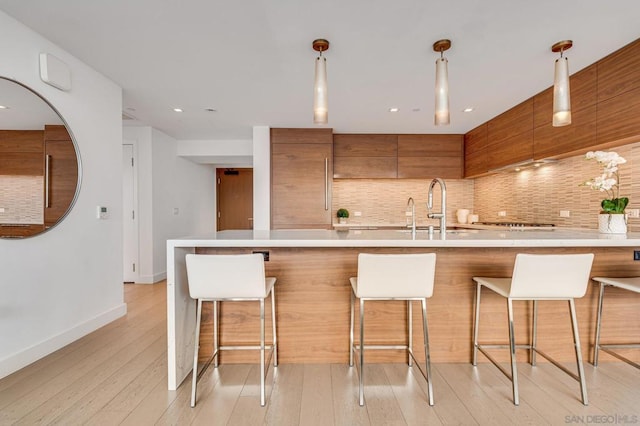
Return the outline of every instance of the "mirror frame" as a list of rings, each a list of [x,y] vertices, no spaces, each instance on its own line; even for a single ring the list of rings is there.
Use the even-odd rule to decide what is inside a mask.
[[[20,240],[39,236],[58,226],[62,222],[64,221],[77,202],[82,184],[83,170],[81,157],[78,144],[75,136],[69,125],[58,109],[41,94],[27,85],[14,79],[0,75],[0,81],[5,81],[16,84],[29,91],[45,103],[58,117],[64,126],[71,139],[76,158],[77,172],[77,178],[74,195],[64,213],[60,216],[56,222],[48,227],[44,226],[44,217],[43,220],[44,229],[31,235],[15,236],[4,236],[0,234],[0,239],[5,240]],[[48,123],[42,123],[42,129]]]

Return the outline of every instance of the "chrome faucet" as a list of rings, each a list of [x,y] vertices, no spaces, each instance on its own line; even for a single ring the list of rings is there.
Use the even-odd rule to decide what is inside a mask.
[[[411,207],[411,211],[412,225],[411,223],[412,238],[415,239],[416,235],[416,224],[415,207],[415,203],[413,198],[409,196],[407,203],[407,207]]]
[[[440,218],[440,231],[443,236],[446,232],[446,186],[443,180],[439,178],[436,178],[431,181],[428,192],[428,196],[427,205],[428,213],[427,217],[433,219]],[[433,189],[436,183],[440,184],[441,190],[441,212],[437,213],[432,213],[433,205]]]

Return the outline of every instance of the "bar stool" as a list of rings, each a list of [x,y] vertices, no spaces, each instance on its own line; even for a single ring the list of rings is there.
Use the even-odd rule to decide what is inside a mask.
[[[588,406],[588,400],[579,338],[574,299],[584,296],[589,280],[589,275],[594,255],[589,254],[540,255],[530,254],[517,254],[511,278],[472,277],[477,284],[475,302],[473,356],[472,365],[477,366],[477,352],[481,352],[512,381],[513,401],[515,405],[519,405],[519,398],[515,348],[529,349],[531,365],[535,365],[535,354],[539,354],[580,383],[583,404]],[[567,300],[569,304],[578,375],[575,374],[537,348],[537,304],[538,300]],[[509,345],[483,345],[478,342],[481,290],[483,286],[507,299],[509,338]],[[533,301],[533,312],[531,338],[530,344],[516,346],[514,334],[513,300],[522,300]],[[510,374],[492,357],[486,352],[484,348],[509,348],[511,369]]]
[[[358,257],[358,276],[350,278],[352,288],[350,314],[350,367],[354,365],[354,352],[359,350],[359,405],[364,406],[364,349],[397,349],[406,350],[408,354],[408,365],[412,367],[414,358],[413,350],[412,301],[420,299],[422,306],[425,360],[425,370],[416,362],[418,368],[427,381],[429,405],[433,405],[433,393],[431,376],[427,318],[426,311],[426,299],[432,297],[434,284],[436,253],[416,254],[367,254],[361,253]],[[365,301],[379,301],[381,300],[400,300],[407,301],[407,319],[408,333],[406,345],[364,345],[364,309]],[[354,316],[356,298],[359,298],[359,324],[360,336],[359,344],[354,344]]]
[[[186,264],[190,297],[197,300],[197,307],[195,337],[195,348],[192,381],[191,407],[195,407],[197,382],[213,360],[214,368],[218,366],[219,352],[223,350],[260,350],[260,400],[261,406],[265,406],[266,402],[265,389],[265,378],[273,356],[274,367],[278,366],[275,307],[275,277],[265,277],[263,254],[222,255],[186,254]],[[225,301],[259,301],[260,309],[260,340],[259,345],[225,346],[219,346],[219,303]],[[198,374],[198,359],[202,305],[204,301],[213,303],[213,354],[203,367],[202,371]],[[273,341],[271,345],[265,345],[265,299],[271,295],[271,309]],[[265,364],[265,349],[270,350],[268,359]]]
[[[600,288],[597,315],[596,335],[595,339],[593,365],[597,367],[599,350],[604,351],[617,358],[635,367],[640,369],[640,365],[612,350],[614,349],[635,348],[640,348],[640,343],[618,344],[600,344],[600,339],[602,312],[605,287],[610,286],[615,287],[637,293],[640,293],[640,277],[624,278],[593,277],[593,281],[600,282]]]

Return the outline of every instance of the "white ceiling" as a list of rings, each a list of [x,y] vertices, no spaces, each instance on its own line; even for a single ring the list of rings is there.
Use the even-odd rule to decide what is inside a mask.
[[[421,133],[464,133],[552,84],[555,55],[549,48],[558,40],[573,39],[574,47],[567,53],[572,74],[640,37],[640,0],[452,0],[439,2],[423,0],[274,0],[132,0],[89,1],[85,0],[0,0],[0,9],[47,37],[123,87],[123,112],[178,139],[251,139],[253,125],[280,127],[312,127],[312,93],[315,53],[310,46],[314,38],[327,38],[332,45],[326,53],[329,85],[329,126],[336,132]],[[453,47],[445,54],[449,61],[451,126],[433,126],[435,54],[431,48],[434,41],[449,37]],[[476,109],[471,113],[461,112],[468,105]],[[183,107],[184,113],[172,112],[173,107]],[[399,107],[397,114],[388,112],[389,107]]]

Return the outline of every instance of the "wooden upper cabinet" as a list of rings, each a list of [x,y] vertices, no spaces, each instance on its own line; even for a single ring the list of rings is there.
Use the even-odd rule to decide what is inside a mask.
[[[331,228],[331,189],[333,137],[331,129],[271,129],[271,221],[272,229],[311,228],[327,229]]]
[[[560,127],[554,127],[550,124],[545,126],[536,127],[534,130],[534,148],[533,159],[538,160],[549,158],[561,158],[580,154],[585,152],[596,145],[596,105],[584,109],[572,111],[572,124]]]
[[[41,130],[0,130],[0,175],[16,175],[43,176],[44,172],[44,132]]]
[[[488,122],[488,134],[487,155],[488,169],[493,170],[513,164],[533,159],[533,98],[531,98],[509,110]]]
[[[397,178],[398,135],[376,134],[333,134],[334,163],[333,178]]]
[[[488,144],[491,145],[505,140],[510,139],[514,136],[533,130],[533,97],[527,100],[496,117],[488,122]]]
[[[463,135],[453,134],[422,134],[418,135],[398,135],[398,178],[435,178],[458,179],[463,177]]]
[[[468,132],[464,137],[464,177],[473,177],[488,173],[488,159],[487,155],[488,133],[488,125],[486,123]]]
[[[610,146],[620,145],[637,141],[640,134],[640,87],[599,103],[597,107],[597,133],[596,138],[598,144],[611,144]]]
[[[640,39],[639,39],[608,56],[597,63],[598,75],[597,91],[598,95],[597,116],[597,144],[613,146],[635,141],[640,134]]]
[[[597,102],[602,102],[627,92],[640,88],[640,38],[617,51],[597,62]]]

